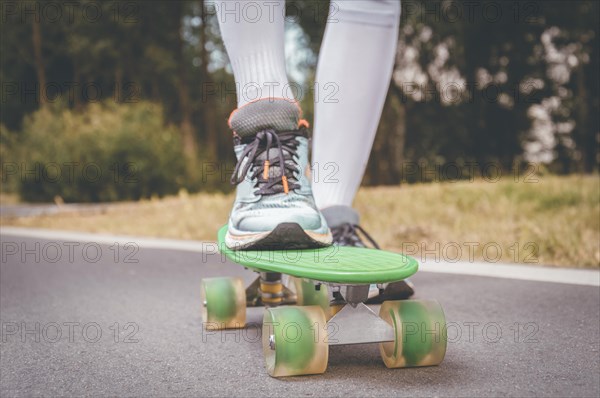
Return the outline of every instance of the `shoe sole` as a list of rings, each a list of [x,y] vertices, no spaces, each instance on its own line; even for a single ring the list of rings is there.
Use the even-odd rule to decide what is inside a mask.
[[[396,300],[405,300],[409,298],[415,294],[414,286],[408,279],[403,281],[393,282],[389,284],[382,294],[376,296],[368,299],[364,304],[381,304],[385,301]]]
[[[228,232],[226,236],[226,243],[229,248],[233,250],[283,250],[310,249],[323,247],[331,245],[332,238],[330,233],[322,234],[304,230],[298,223],[281,223],[275,227],[272,231],[239,236],[233,235]]]

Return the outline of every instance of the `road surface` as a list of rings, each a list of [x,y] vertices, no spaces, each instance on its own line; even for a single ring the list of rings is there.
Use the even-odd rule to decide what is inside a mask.
[[[203,332],[199,306],[199,281],[205,276],[240,275],[249,283],[254,274],[222,259],[220,255],[163,248],[155,249],[119,243],[113,245],[3,235],[0,275],[0,319],[2,330],[0,365],[0,396],[108,396],[378,396],[598,396],[600,392],[599,326],[600,292],[599,287],[439,273],[421,272],[413,277],[420,298],[435,298],[443,305],[448,322],[449,343],[445,361],[438,367],[389,370],[381,362],[377,345],[331,346],[327,372],[322,375],[275,379],[269,377],[263,367],[262,348],[256,327],[262,318],[262,309],[250,309],[247,317],[252,326],[246,330],[208,334]]]

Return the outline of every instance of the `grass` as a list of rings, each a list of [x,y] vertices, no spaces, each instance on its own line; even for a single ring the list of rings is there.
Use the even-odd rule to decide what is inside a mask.
[[[17,194],[0,192],[0,203],[3,205],[9,205],[18,204],[19,202],[19,198]]]
[[[516,182],[509,178],[493,183],[481,180],[450,183],[440,183],[364,188],[358,194],[355,205],[362,217],[361,224],[383,248],[411,254],[418,259],[462,260],[467,261],[479,260],[510,263],[528,263],[559,266],[600,268],[600,181],[597,176],[542,176],[534,183]],[[115,204],[96,212],[66,213],[34,217],[4,218],[0,222],[5,225],[183,239],[215,240],[218,228],[225,223],[234,198],[232,194],[206,193],[189,195],[184,192],[178,196],[132,203]]]

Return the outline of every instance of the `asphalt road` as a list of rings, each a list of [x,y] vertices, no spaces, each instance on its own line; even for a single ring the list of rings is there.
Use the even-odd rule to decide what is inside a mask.
[[[207,335],[202,329],[199,307],[199,280],[204,277],[222,275],[241,275],[249,283],[254,274],[213,255],[161,249],[140,249],[136,253],[132,247],[83,244],[3,236],[0,275],[0,319],[2,330],[0,355],[0,392],[1,396],[233,396],[500,396],[598,396],[600,392],[599,328],[600,289],[596,287],[421,272],[413,278],[420,298],[436,298],[444,307],[449,325],[449,342],[446,360],[438,367],[389,370],[383,365],[376,345],[342,346],[331,347],[328,371],[322,375],[275,379],[269,377],[263,367],[262,348],[255,324],[247,330]],[[262,319],[262,309],[250,309],[248,319],[255,323]]]

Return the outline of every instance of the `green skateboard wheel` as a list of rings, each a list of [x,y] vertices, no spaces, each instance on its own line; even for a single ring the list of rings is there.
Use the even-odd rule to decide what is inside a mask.
[[[262,338],[266,369],[270,376],[275,377],[324,373],[327,367],[328,355],[328,350],[325,315],[322,308],[318,306],[288,306],[286,307],[267,308],[263,320],[263,331]]]
[[[382,304],[379,315],[384,320],[394,327],[395,335],[395,342],[380,343],[380,352],[385,364],[388,368],[396,368],[437,365],[442,362],[446,352],[447,340],[445,316],[441,307],[437,301],[413,300],[404,300],[402,301],[387,301]]]
[[[241,328],[245,326],[246,316],[246,296],[243,281],[239,278],[231,278],[223,277],[221,278],[206,278],[201,281],[201,291],[202,315],[204,327],[208,329],[218,329]]]
[[[330,312],[329,303],[329,297],[327,285],[321,285],[320,290],[316,290],[315,284],[300,278],[296,278],[292,277],[293,283],[294,284],[297,297],[297,305],[302,306],[318,305],[323,309],[326,315]]]

